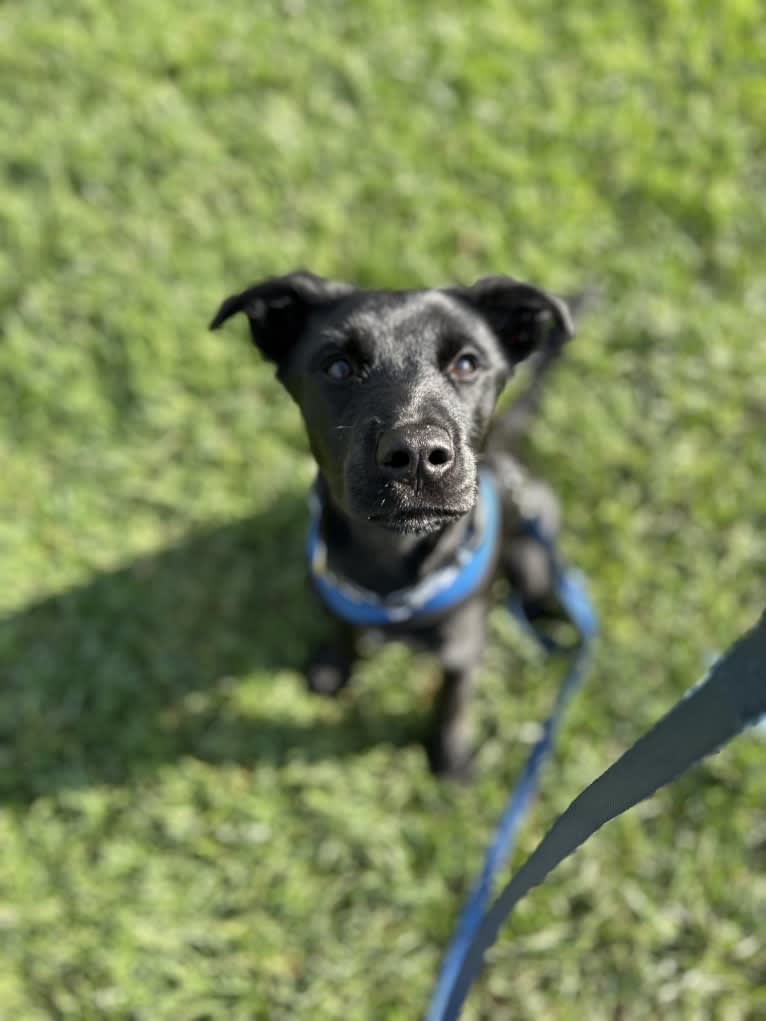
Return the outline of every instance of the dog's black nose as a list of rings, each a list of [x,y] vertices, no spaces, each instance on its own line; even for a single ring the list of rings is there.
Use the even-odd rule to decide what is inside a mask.
[[[388,478],[403,482],[413,482],[418,478],[435,480],[445,475],[455,462],[454,447],[447,431],[435,425],[395,427],[382,433],[377,444],[376,455],[377,465]]]

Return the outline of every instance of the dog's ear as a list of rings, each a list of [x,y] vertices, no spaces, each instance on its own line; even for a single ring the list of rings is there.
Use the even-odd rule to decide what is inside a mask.
[[[481,279],[471,286],[447,288],[447,293],[467,304],[485,319],[501,342],[512,364],[519,362],[542,346],[559,347],[575,334],[573,319],[565,301],[541,289],[506,276],[493,276]]]
[[[243,312],[247,315],[253,342],[267,359],[279,363],[301,334],[311,310],[350,294],[355,289],[350,284],[327,280],[302,270],[279,277],[272,277],[224,300],[210,324],[211,331],[217,329],[233,314]]]

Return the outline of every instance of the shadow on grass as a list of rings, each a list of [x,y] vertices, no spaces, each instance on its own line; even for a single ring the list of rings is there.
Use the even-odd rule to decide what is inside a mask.
[[[312,647],[329,625],[306,587],[302,556],[305,504],[294,496],[254,518],[194,534],[178,545],[34,605],[0,622],[0,655],[4,664],[0,703],[0,797],[21,803],[64,789],[102,783],[126,784],[168,761],[187,755],[213,762],[233,762],[256,769],[259,763],[281,763],[293,755],[309,760],[353,755],[376,743],[409,744],[418,738],[418,720],[411,715],[360,714],[351,703],[338,722],[320,723],[248,716],[231,706],[231,681],[245,673],[264,673],[253,684],[302,684],[298,675]],[[295,671],[295,677],[271,678],[279,670]]]

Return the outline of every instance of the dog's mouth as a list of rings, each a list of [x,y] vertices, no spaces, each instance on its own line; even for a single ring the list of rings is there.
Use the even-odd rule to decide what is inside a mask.
[[[392,508],[386,512],[380,511],[368,515],[368,520],[389,530],[402,534],[428,534],[440,530],[450,523],[462,517],[471,510],[470,506],[456,508],[446,507],[427,506],[423,507],[405,509],[399,508]]]

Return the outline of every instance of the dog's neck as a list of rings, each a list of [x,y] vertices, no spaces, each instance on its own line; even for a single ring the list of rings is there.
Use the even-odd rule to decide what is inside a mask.
[[[320,476],[317,483],[317,492],[321,505],[321,533],[327,548],[328,566],[335,572],[359,586],[384,596],[390,593],[413,585],[450,560],[463,541],[473,516],[471,512],[436,532],[428,534],[400,534],[372,523],[349,518],[331,499],[328,488]]]

